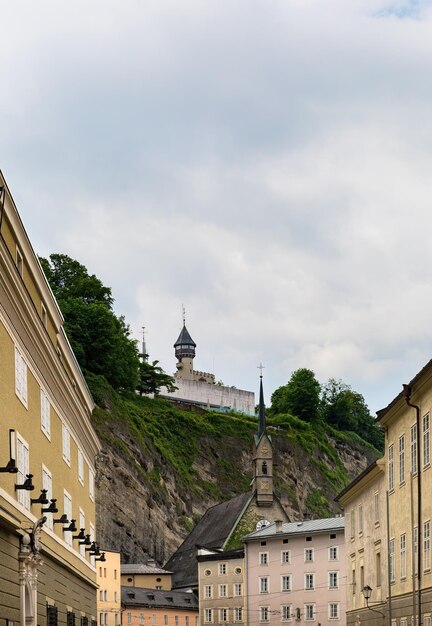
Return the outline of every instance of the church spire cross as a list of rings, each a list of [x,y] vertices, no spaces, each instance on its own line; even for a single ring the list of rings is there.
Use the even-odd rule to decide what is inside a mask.
[[[258,367],[256,368],[260,370],[260,378],[264,377],[263,376],[263,372],[262,370],[265,369],[265,365],[264,367],[261,362],[259,366],[256,366]]]

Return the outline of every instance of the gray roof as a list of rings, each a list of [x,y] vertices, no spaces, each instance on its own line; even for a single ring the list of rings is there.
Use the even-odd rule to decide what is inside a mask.
[[[173,588],[197,587],[198,583],[197,558],[197,546],[211,548],[223,548],[224,545],[245,507],[253,495],[249,492],[237,496],[208,509],[201,519],[177,550],[166,563],[165,567],[173,572]]]
[[[169,591],[121,586],[121,598],[122,604],[126,607],[172,608],[188,610],[198,610],[198,602],[196,596],[192,593],[180,591]]]
[[[121,564],[121,574],[171,574],[172,572],[165,570],[165,569],[143,564]]]
[[[196,344],[192,339],[185,325],[184,325],[177,340],[174,345],[175,348],[179,345],[184,344],[190,344],[196,347]]]
[[[344,529],[344,517],[337,517],[333,518],[328,518],[285,523],[282,524],[282,533],[276,533],[276,525],[273,523],[257,531],[255,531],[245,536],[242,540],[246,541],[279,535],[306,534],[316,532],[335,530],[335,531]]]

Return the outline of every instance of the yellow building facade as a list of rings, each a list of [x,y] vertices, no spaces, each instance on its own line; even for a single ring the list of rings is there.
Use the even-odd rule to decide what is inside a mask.
[[[62,624],[87,626],[96,619],[96,591],[95,544],[95,458],[100,446],[89,420],[94,404],[63,329],[63,319],[32,247],[4,178],[0,173],[0,514],[0,617],[10,625],[39,626]]]
[[[104,551],[106,562],[101,562],[97,568],[97,577],[98,589],[97,604],[98,620],[99,626],[119,626],[121,623],[121,576],[120,553],[115,551]]]
[[[151,561],[144,564],[123,564],[121,567],[121,583],[123,586],[162,590],[172,590],[172,573],[162,568],[156,566],[155,561]]]
[[[385,456],[354,481],[338,497],[344,507],[347,524],[346,551],[352,579],[348,589],[348,625],[366,621],[380,626],[384,619],[391,626],[431,626],[432,604],[431,541],[432,493],[431,447],[432,382],[432,361],[430,361],[386,408],[378,412],[378,420],[385,433]],[[371,596],[366,601],[365,591]]]

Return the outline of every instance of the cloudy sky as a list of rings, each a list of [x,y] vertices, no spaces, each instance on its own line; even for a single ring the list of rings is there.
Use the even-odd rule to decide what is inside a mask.
[[[385,406],[432,356],[432,282],[430,275],[432,260],[432,2],[379,0],[83,0],[2,2],[2,33],[0,39],[0,164],[37,253],[63,252],[79,260],[113,289],[116,311],[125,315],[137,339],[142,325],[147,326],[147,350],[171,373],[176,368],[172,345],[180,332],[182,301],[186,308],[187,327],[198,345],[195,368],[213,372],[227,384],[257,391],[260,360],[264,363],[267,396],[301,366],[313,369],[321,382],[339,376],[363,395],[373,411]]]

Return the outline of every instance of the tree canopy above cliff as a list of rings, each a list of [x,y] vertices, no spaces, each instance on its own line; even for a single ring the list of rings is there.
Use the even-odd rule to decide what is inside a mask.
[[[320,384],[312,370],[305,368],[300,368],[293,373],[287,384],[276,389],[272,395],[270,413],[274,415],[286,413],[293,415],[307,422],[315,423],[319,421],[325,422],[341,431],[350,431],[356,433],[379,450],[383,448],[383,435],[371,414],[362,395],[354,390],[343,381],[330,378],[324,386]]]

